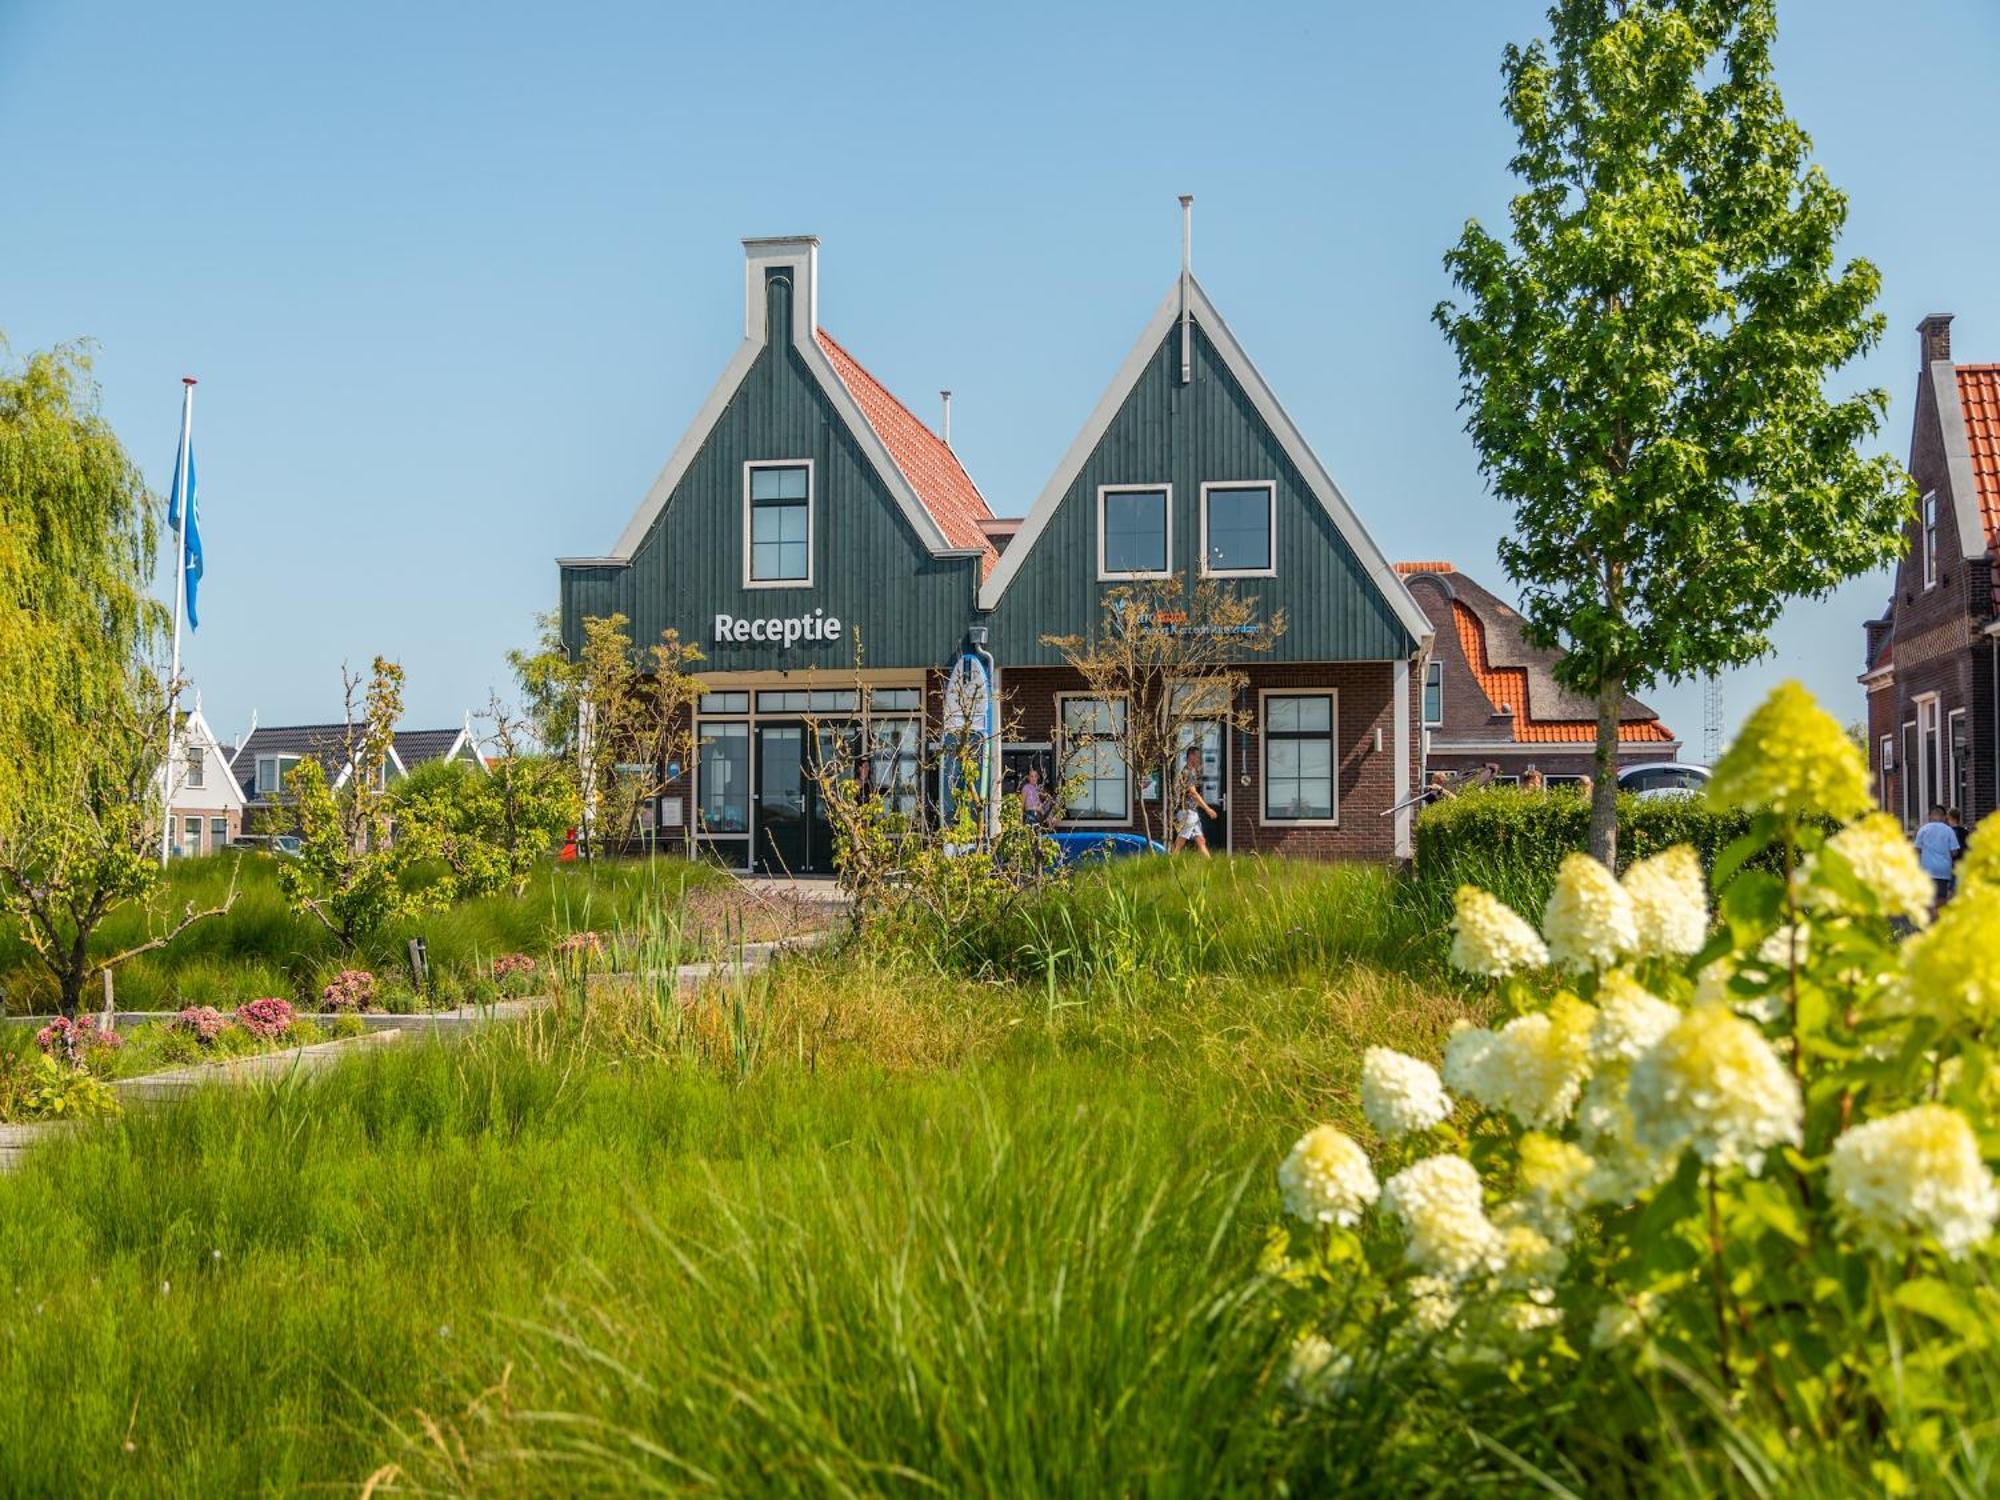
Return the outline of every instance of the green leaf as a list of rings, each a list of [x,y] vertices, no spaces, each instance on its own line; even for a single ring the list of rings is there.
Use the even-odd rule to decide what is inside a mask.
[[[1933,1277],[1921,1277],[1900,1283],[1891,1295],[1891,1301],[1898,1307],[1921,1315],[1942,1325],[1974,1347],[1986,1347],[1990,1342],[1991,1329],[1989,1321],[1975,1305],[1969,1294]]]

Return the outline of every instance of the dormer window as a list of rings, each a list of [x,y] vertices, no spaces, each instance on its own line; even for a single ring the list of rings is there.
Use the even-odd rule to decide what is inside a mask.
[[[1116,485],[1101,487],[1098,492],[1098,576],[1100,581],[1124,581],[1167,578],[1170,574],[1171,546],[1171,486]]]
[[[1422,725],[1427,728],[1441,727],[1443,723],[1443,687],[1444,665],[1440,660],[1431,660],[1426,664],[1422,703]]]
[[[268,797],[282,794],[284,790],[284,778],[300,761],[301,757],[294,755],[259,756],[256,761],[255,786],[256,794],[261,797]]]
[[[745,465],[745,531],[747,542],[744,564],[745,587],[810,586],[813,530],[812,463],[803,461],[752,462]]]
[[[1202,570],[1207,577],[1273,576],[1275,572],[1275,483],[1233,484],[1215,483],[1201,486]]]
[[[1937,534],[1938,512],[1936,491],[1929,491],[1922,496],[1920,517],[1921,533],[1920,539],[1924,589],[1935,587],[1937,580]]]

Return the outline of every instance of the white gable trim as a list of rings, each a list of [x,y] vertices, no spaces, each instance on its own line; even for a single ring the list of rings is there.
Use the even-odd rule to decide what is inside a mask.
[[[1434,633],[1426,617],[1196,279],[1189,272],[1169,290],[1110,385],[981,590],[980,607],[994,609],[1077,476],[1133,390],[1181,312],[1183,283],[1191,312],[1276,437],[1403,626],[1421,646]]]
[[[1932,361],[1929,368],[1962,556],[1972,560],[1986,556],[1988,538],[1980,516],[1967,432],[1954,364],[1949,360]]]
[[[233,772],[232,759],[224,756],[220,745],[198,706],[190,710],[174,740],[178,753],[172,762],[165,763],[154,779],[156,788],[164,788],[168,777],[173,777],[173,802],[176,811],[213,811],[245,808],[245,798]],[[204,765],[204,787],[191,789],[184,784],[186,751],[199,747]]]
[[[745,239],[745,336],[609,555],[601,558],[560,559],[569,563],[628,564],[661,514],[761,352],[770,344],[766,271],[790,271],[793,289],[791,341],[927,549],[937,556],[979,556],[979,549],[953,547],[890,454],[818,342],[817,238]]]

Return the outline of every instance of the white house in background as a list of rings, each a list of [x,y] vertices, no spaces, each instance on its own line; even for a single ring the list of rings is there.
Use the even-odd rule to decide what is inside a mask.
[[[231,770],[229,760],[197,705],[184,716],[176,738],[174,762],[165,769],[171,780],[170,816],[172,833],[171,849],[174,856],[213,853],[236,841],[242,834],[247,801]]]

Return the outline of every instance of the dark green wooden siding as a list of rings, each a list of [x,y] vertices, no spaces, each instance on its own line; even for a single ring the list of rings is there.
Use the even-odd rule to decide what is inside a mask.
[[[1002,666],[1057,663],[1061,656],[1039,640],[1044,634],[1090,634],[1101,622],[1103,584],[1097,582],[1096,490],[1106,484],[1172,484],[1173,566],[1191,588],[1199,577],[1200,489],[1203,482],[1276,481],[1277,577],[1234,580],[1231,587],[1258,600],[1265,613],[1285,609],[1289,628],[1266,660],[1322,661],[1391,659],[1410,655],[1416,644],[1238,381],[1196,324],[1190,385],[1181,385],[1179,328],[1170,331],[1063,498],[999,602],[992,618],[994,653]]]
[[[938,558],[929,551],[789,339],[791,286],[777,275],[768,286],[770,339],[627,566],[568,566],[560,574],[564,641],[575,650],[584,617],[624,613],[637,646],[649,645],[669,626],[706,652],[705,670],[851,669],[858,644],[870,668],[943,665],[959,644],[974,609],[978,579],[977,558]],[[796,588],[744,589],[743,465],[750,460],[812,459],[814,495],[813,586]],[[843,620],[840,642],[799,643],[788,649],[766,643],[714,644],[711,622],[718,612],[749,619],[807,615],[817,607]]]

